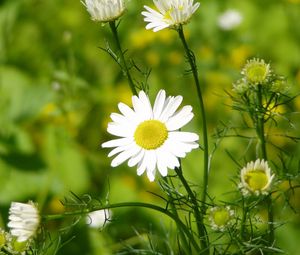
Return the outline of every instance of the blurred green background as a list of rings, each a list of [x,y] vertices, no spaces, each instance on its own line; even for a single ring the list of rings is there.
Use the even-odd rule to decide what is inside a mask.
[[[103,26],[92,21],[80,1],[68,0],[0,0],[0,190],[1,224],[4,229],[7,221],[7,211],[11,201],[36,201],[44,213],[60,213],[63,209],[59,201],[69,196],[71,191],[78,195],[89,194],[104,202],[108,198],[111,203],[126,201],[145,201],[158,204],[163,202],[148,192],[161,193],[157,183],[150,183],[146,177],[137,177],[135,168],[130,169],[124,165],[111,170],[106,150],[101,149],[100,144],[112,138],[105,131],[111,112],[117,111],[117,103],[121,101],[130,104],[131,92],[117,65],[100,47],[105,47],[108,41],[114,47],[108,26]],[[294,0],[209,0],[203,0],[199,9],[185,28],[187,38],[196,55],[201,81],[205,85],[204,94],[208,118],[209,133],[213,135],[220,123],[238,123],[240,116],[230,108],[231,101],[224,91],[231,91],[232,83],[240,77],[239,72],[249,57],[263,57],[278,73],[288,77],[292,96],[300,92],[300,0]],[[180,42],[175,31],[165,30],[155,33],[146,30],[141,13],[144,4],[152,5],[152,1],[131,0],[119,27],[119,31],[124,49],[128,49],[126,56],[133,59],[138,66],[144,70],[152,68],[149,93],[152,101],[160,88],[165,88],[170,95],[184,95],[184,104],[193,105],[196,118],[184,129],[197,132],[201,126],[197,102],[191,77],[183,75],[187,67]],[[113,220],[103,232],[91,229],[83,222],[64,235],[64,241],[71,239],[57,254],[97,255],[106,254],[134,254],[124,252],[131,247],[146,247],[148,231],[164,236],[162,243],[172,238],[168,231],[170,223],[163,222],[158,214],[138,209],[122,209],[113,212]],[[210,194],[216,201],[228,199],[226,192],[236,189],[231,179],[236,178],[239,170],[226,151],[230,151],[240,163],[245,158],[253,160],[255,150],[247,149],[250,142],[235,138],[220,141],[214,156],[210,178]],[[296,189],[290,199],[295,213],[284,203],[278,205],[278,221],[287,223],[276,232],[281,248],[294,255],[300,254],[298,242],[300,234],[300,192]],[[193,150],[182,163],[187,179],[201,187],[202,152]],[[222,31],[217,24],[218,16],[227,9],[237,9],[243,17],[241,25],[230,31]],[[300,146],[284,138],[274,136],[272,142],[299,158]],[[288,115],[295,123],[293,130],[283,130],[299,137],[299,114]],[[282,111],[300,111],[300,100],[299,96]],[[54,232],[71,222],[50,223],[49,229]],[[272,161],[277,161],[278,151],[271,146]],[[299,170],[294,163],[291,171],[290,176]],[[288,188],[288,184],[282,182],[280,188]],[[142,76],[138,72],[136,78],[142,80]],[[211,139],[211,149],[216,140]],[[300,180],[294,179],[296,185]]]

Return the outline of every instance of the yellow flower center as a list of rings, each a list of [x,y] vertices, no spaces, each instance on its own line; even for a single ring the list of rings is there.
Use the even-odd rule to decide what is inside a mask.
[[[216,211],[213,214],[213,219],[215,224],[220,227],[221,226],[225,226],[228,222],[230,219],[230,215],[228,210],[226,209],[220,209]]]
[[[249,81],[253,83],[263,83],[265,82],[269,72],[269,66],[264,63],[254,62],[248,64],[248,67],[246,67],[246,76]]]
[[[16,241],[18,240],[13,240],[12,244],[11,242],[13,250],[16,252],[20,252],[20,253],[25,251],[27,248],[27,241],[21,242]]]
[[[256,191],[261,190],[267,185],[268,181],[268,177],[264,171],[260,170],[254,170],[256,171],[251,171],[246,174],[244,178],[245,180],[245,181],[251,189],[251,190]]]
[[[148,120],[139,124],[134,134],[134,138],[136,143],[141,147],[147,150],[150,150],[159,148],[165,141],[168,137],[168,132],[166,127],[165,124],[157,120]]]

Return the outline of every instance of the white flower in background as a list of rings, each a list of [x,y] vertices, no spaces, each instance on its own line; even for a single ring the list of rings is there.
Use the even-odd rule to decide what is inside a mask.
[[[181,109],[177,111],[183,99],[182,96],[170,97],[166,97],[165,90],[160,90],[156,98],[153,109],[150,103],[149,99],[145,92],[141,91],[138,96],[132,96],[133,109],[122,103],[118,103],[118,108],[122,114],[112,113],[110,118],[114,121],[108,124],[107,132],[122,138],[109,141],[102,144],[102,147],[111,148],[116,147],[109,153],[109,157],[118,154],[112,161],[111,165],[115,167],[129,159],[128,166],[132,167],[137,165],[137,174],[141,175],[146,171],[150,182],[155,179],[156,168],[162,176],[166,176],[168,172],[167,168],[174,169],[180,165],[178,158],[184,158],[187,153],[199,146],[197,142],[199,138],[197,134],[188,132],[178,131],[193,118],[192,106],[185,106]]]
[[[86,218],[86,223],[90,226],[88,227],[95,228],[100,228],[104,227],[104,226],[111,218],[111,213],[109,210],[103,209],[104,210],[99,210],[88,213],[87,217]]]
[[[219,16],[218,20],[218,24],[221,29],[226,30],[231,30],[239,26],[241,23],[243,19],[241,13],[235,10],[227,10]]]
[[[91,16],[92,20],[96,21],[105,22],[112,21],[117,19],[124,13],[125,9],[125,7],[124,0],[85,0],[81,2],[84,4]]]
[[[39,212],[35,205],[31,202],[30,202],[26,204],[24,203],[12,202],[9,211],[9,219],[8,226],[10,229],[10,233],[12,236],[17,238],[17,241],[21,243],[26,241],[30,239],[30,238],[34,236],[39,226],[40,221],[40,217]]]
[[[226,228],[230,227],[232,225],[233,221],[232,222],[235,213],[234,212],[229,206],[223,207],[221,207],[217,206],[210,209],[209,218],[210,224],[212,229],[216,231],[220,231],[222,232],[226,230]]]
[[[198,8],[201,5],[198,2],[194,4],[194,0],[153,0],[154,3],[158,11],[155,10],[147,6],[143,6],[147,11],[142,12],[142,15],[145,16],[144,21],[150,23],[146,25],[146,29],[153,29],[154,33],[168,27],[187,23],[193,14]]]
[[[244,195],[248,195],[253,194],[258,196],[259,195],[267,195],[271,186],[274,175],[275,174],[271,175],[271,170],[268,165],[267,161],[266,161],[258,159],[254,162],[252,161],[248,163],[247,164],[241,171],[241,182],[239,185]]]

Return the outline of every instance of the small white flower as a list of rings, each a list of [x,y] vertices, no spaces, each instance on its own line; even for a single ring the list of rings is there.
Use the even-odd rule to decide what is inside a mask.
[[[35,205],[31,202],[30,202],[26,204],[24,203],[12,202],[9,211],[9,219],[8,226],[10,229],[10,234],[15,237],[16,237],[18,242],[22,243],[28,240],[33,236],[34,236],[38,228],[40,221],[40,219],[39,212]]]
[[[231,30],[239,26],[241,23],[243,19],[242,15],[238,11],[234,10],[227,10],[219,16],[218,20],[218,24],[221,29],[226,30]]]
[[[201,5],[198,2],[194,4],[194,0],[153,0],[154,3],[158,10],[158,11],[154,10],[147,6],[143,6],[147,11],[142,12],[142,15],[145,16],[144,21],[150,23],[146,25],[146,29],[153,29],[154,33],[168,27],[187,23],[193,14],[198,8]]]
[[[104,227],[104,225],[109,221],[111,217],[111,213],[109,210],[103,209],[104,210],[99,210],[88,213],[88,214],[86,218],[86,223],[90,226],[88,227],[95,228],[100,228]]]
[[[248,195],[253,194],[258,196],[259,195],[267,195],[271,186],[274,175],[275,174],[271,175],[271,170],[268,165],[267,161],[266,161],[258,159],[254,162],[252,161],[248,163],[247,164],[241,171],[241,182],[239,185],[244,195]]]
[[[92,20],[96,21],[105,22],[112,21],[117,19],[124,13],[125,9],[125,7],[124,0],[86,0],[81,2],[84,4],[91,16]]]
[[[142,91],[136,96],[132,96],[133,109],[122,103],[119,103],[118,108],[122,114],[112,113],[110,118],[114,121],[109,123],[106,131],[121,138],[102,143],[102,147],[111,148],[116,147],[107,155],[110,157],[119,153],[112,161],[111,165],[115,167],[129,159],[128,166],[132,167],[137,165],[137,174],[141,175],[146,171],[150,182],[155,179],[156,168],[162,176],[166,176],[168,172],[168,168],[173,169],[180,166],[178,158],[184,158],[187,153],[199,146],[196,142],[199,138],[197,134],[188,132],[182,132],[178,130],[185,125],[193,118],[192,106],[185,106],[181,109],[177,111],[183,99],[182,96],[170,97],[166,98],[166,94],[164,90],[160,90],[156,98],[153,109],[150,103],[148,96]]]
[[[217,207],[212,207],[210,210],[209,218],[210,224],[212,229],[216,231],[221,231],[221,232],[225,231],[225,229],[231,226],[233,222],[232,221],[235,213],[234,212],[229,206],[224,207],[216,206]]]

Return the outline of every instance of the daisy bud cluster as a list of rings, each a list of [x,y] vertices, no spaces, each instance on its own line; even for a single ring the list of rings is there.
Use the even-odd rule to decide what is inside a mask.
[[[262,86],[263,90],[272,93],[279,93],[283,94],[288,91],[288,87],[286,79],[284,77],[276,75],[272,69],[269,63],[266,63],[265,60],[257,58],[253,58],[248,60],[241,72],[242,76],[243,77],[233,84],[233,90],[239,94],[251,93],[251,91],[255,91],[258,86]]]

